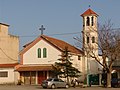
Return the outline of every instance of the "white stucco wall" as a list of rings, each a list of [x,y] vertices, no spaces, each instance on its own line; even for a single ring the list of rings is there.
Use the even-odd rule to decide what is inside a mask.
[[[26,64],[55,64],[53,63],[58,61],[59,63],[59,60],[57,59],[61,58],[61,52],[51,45],[46,42],[47,41],[41,40],[39,42],[32,47],[26,52],[23,54],[23,62],[24,66]],[[81,56],[79,61],[78,59],[78,55],[74,55],[74,53],[71,58],[73,60],[71,61],[73,64],[73,66],[77,68],[78,70],[79,68],[79,71],[83,72],[84,71],[84,67],[83,69],[84,66],[83,63],[84,65],[83,61],[83,57]],[[40,58],[37,57],[37,50],[38,48],[42,48],[40,49],[43,50],[43,48],[46,48],[47,50],[47,58],[43,58],[43,54],[42,56],[41,54],[42,57]],[[42,52],[44,51],[40,51]]]
[[[85,73],[88,74],[88,73],[91,74],[96,74],[101,73],[103,67],[97,62],[94,58],[90,57],[89,58],[85,57]],[[102,61],[102,56],[98,56],[98,57],[100,61],[101,64],[103,60]]]
[[[8,72],[8,77],[0,77],[0,84],[5,84],[14,83],[18,81],[14,78],[17,77],[18,74],[15,74],[14,69],[15,68],[0,68],[0,72],[5,72],[3,71]]]
[[[76,55],[74,55],[70,58],[72,59],[71,63],[72,62],[74,67],[78,69],[80,69],[78,70],[82,72],[83,70],[82,66],[83,67],[82,61],[82,57],[81,56],[79,61],[78,58],[78,56]]]
[[[59,61],[56,59],[59,59],[61,54],[61,52],[49,44],[43,40],[40,40],[39,42],[32,47],[26,52],[24,53],[23,58],[23,64],[52,64],[57,61]],[[41,58],[38,58],[37,53],[37,49],[40,48],[41,48],[41,52],[43,52],[43,48],[46,48],[47,50],[47,58],[43,58],[43,53],[41,54]]]

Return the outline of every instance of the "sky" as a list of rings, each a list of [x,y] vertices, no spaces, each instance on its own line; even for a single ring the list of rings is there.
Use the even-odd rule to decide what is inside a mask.
[[[88,9],[90,4],[90,8],[94,11],[99,15],[98,19],[98,23],[102,24],[108,21],[110,19],[113,24],[113,28],[120,28],[120,0],[0,0],[0,22],[3,23],[10,25],[9,29],[9,33],[13,35],[19,36],[20,40],[20,49],[22,49],[22,46],[28,43],[38,37],[41,33],[39,29],[41,26],[42,25],[45,27],[44,34],[45,35],[59,39],[60,39],[69,43],[72,45],[76,44],[75,43],[75,39],[74,41],[73,37],[79,36],[81,35],[82,25],[82,18],[80,15]]]

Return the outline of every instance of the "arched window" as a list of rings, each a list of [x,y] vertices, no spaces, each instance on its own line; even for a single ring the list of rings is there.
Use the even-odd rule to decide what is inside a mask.
[[[94,17],[92,15],[91,19],[91,23],[93,27],[94,21]]]
[[[38,58],[41,58],[41,50],[42,49],[38,48],[37,53],[38,54]]]
[[[92,37],[92,43],[95,43],[95,37]]]
[[[90,19],[91,18],[87,17],[86,25],[89,26],[90,24]]]
[[[89,43],[89,37],[87,37],[87,43]]]
[[[43,48],[43,58],[46,58],[47,56],[47,49],[45,48]]]

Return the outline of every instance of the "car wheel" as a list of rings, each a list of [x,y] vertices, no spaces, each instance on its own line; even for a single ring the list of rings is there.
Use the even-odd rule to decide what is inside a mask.
[[[51,87],[53,89],[55,89],[56,88],[54,84],[52,84]]]
[[[68,88],[69,88],[69,85],[67,83],[65,87]]]

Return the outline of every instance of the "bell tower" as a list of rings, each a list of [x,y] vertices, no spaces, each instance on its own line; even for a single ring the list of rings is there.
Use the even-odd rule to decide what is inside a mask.
[[[87,10],[82,14],[81,15],[83,19],[83,28],[82,32],[83,38],[83,49],[85,53],[86,56],[88,52],[89,54],[90,52],[93,53],[93,51],[95,55],[98,55],[98,35],[97,24],[97,20],[98,14],[97,14],[92,10],[90,8]]]

